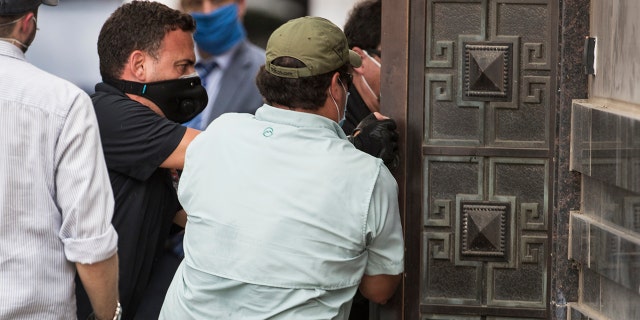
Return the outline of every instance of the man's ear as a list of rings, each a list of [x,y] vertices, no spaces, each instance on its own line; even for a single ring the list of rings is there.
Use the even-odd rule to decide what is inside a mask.
[[[329,89],[330,90],[334,98],[336,98],[341,95],[344,95],[344,92],[345,88],[343,84],[343,80],[340,79],[340,73],[336,71],[331,79],[331,81]]]
[[[236,0],[236,2],[238,6],[238,16],[241,21],[242,21],[246,13],[247,6],[246,4],[246,0]]]
[[[30,21],[35,18],[35,16],[34,12],[27,12],[19,22],[19,24],[20,32],[26,34],[30,33],[31,29],[28,28],[36,28],[38,23]]]
[[[367,59],[367,57],[365,53],[360,47],[354,46],[351,50],[357,53],[360,57],[362,61],[366,61],[364,60]],[[359,74],[363,74],[364,72],[364,63],[362,63],[360,67],[352,67],[355,73]]]
[[[146,80],[148,76],[147,71],[145,67],[145,62],[148,56],[143,52],[139,50],[135,50],[130,54],[127,65],[125,67],[125,73],[122,75],[126,77],[127,73],[129,77],[133,77],[137,82],[147,82]]]

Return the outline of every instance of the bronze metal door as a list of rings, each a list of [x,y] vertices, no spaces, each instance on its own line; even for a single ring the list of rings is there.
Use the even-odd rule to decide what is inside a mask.
[[[549,317],[551,249],[555,134],[558,0],[409,0],[408,5],[408,103],[406,117],[407,133],[405,151],[407,158],[402,179],[406,179],[405,202],[405,230],[407,242],[407,271],[404,289],[404,319],[544,319]]]

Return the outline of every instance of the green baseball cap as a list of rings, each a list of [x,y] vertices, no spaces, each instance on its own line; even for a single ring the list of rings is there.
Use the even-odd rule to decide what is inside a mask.
[[[286,78],[297,78],[315,76],[333,71],[348,63],[354,67],[360,67],[361,59],[358,54],[349,49],[347,40],[341,29],[327,19],[307,16],[291,20],[279,27],[271,34],[266,47],[266,60],[265,69],[273,75]],[[281,57],[291,57],[299,60],[305,64],[303,68],[284,67],[271,64],[274,60]]]

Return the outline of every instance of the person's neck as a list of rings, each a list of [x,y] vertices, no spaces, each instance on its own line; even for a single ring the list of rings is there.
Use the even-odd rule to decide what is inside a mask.
[[[132,94],[127,93],[126,95],[132,100],[133,100],[147,107],[159,115],[163,117],[165,117],[164,113],[162,111],[155,103],[148,99],[144,97]]]
[[[313,114],[325,117],[331,120],[335,121],[336,115],[335,117],[335,112],[333,113],[329,112],[330,108],[327,107],[327,103],[325,101],[325,104],[319,108],[317,109],[308,109],[292,107],[279,104],[275,103],[271,106],[282,109],[293,111],[306,113]]]

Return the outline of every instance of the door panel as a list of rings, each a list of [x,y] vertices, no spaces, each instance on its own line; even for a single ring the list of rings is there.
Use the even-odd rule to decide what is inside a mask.
[[[557,0],[421,0],[409,2],[409,98],[407,126],[414,124],[423,130],[418,134],[407,129],[407,192],[406,196],[407,274],[405,286],[405,319],[543,319],[549,316],[551,249],[550,245],[553,171],[554,135],[556,71],[557,32]],[[420,191],[410,190],[413,184]]]

